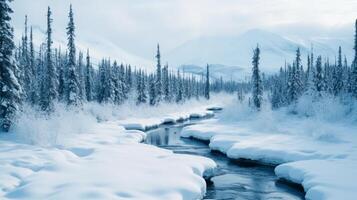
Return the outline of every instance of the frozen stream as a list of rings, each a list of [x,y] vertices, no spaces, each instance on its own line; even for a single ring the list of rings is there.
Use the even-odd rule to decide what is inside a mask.
[[[183,124],[169,125],[162,125],[157,129],[149,131],[146,143],[172,150],[177,153],[181,153],[198,155],[208,157],[212,159],[218,164],[217,175],[211,178],[211,183],[208,184],[207,193],[205,199],[218,199],[222,200],[245,199],[253,200],[268,199],[304,199],[304,193],[296,187],[290,186],[286,183],[278,180],[273,171],[273,167],[247,164],[235,162],[227,158],[222,154],[214,152],[211,152],[207,144],[197,140],[181,138],[180,135],[181,131],[184,126],[189,126],[191,122],[187,122]]]

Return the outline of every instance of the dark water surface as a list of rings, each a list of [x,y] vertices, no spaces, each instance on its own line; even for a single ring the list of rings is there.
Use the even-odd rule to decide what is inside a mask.
[[[156,129],[148,132],[146,143],[158,146],[162,148],[173,150],[174,152],[188,154],[204,156],[213,159],[218,165],[217,173],[218,175],[211,178],[212,184],[208,185],[206,195],[204,199],[235,200],[242,200],[279,199],[290,199],[294,200],[299,199],[304,199],[304,193],[299,189],[278,180],[274,173],[273,167],[256,165],[248,165],[233,161],[229,159],[222,154],[214,152],[211,152],[207,144],[197,140],[181,138],[180,134],[184,126],[189,126],[191,122],[186,122],[185,124],[171,125],[163,125]]]

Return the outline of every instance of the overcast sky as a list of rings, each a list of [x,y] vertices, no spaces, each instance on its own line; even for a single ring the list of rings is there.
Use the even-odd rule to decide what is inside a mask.
[[[148,59],[152,58],[156,43],[159,41],[164,51],[169,51],[183,43],[197,37],[206,36],[236,35],[253,28],[258,28],[272,31],[285,36],[305,38],[318,37],[350,37],[354,21],[357,16],[357,0],[351,0],[71,0],[15,0],[12,4],[14,11],[13,17],[15,29],[19,36],[23,28],[24,15],[29,14],[29,23],[45,30],[46,21],[45,17],[47,6],[51,6],[53,12],[55,36],[59,40],[64,40],[69,4],[73,4],[77,29],[77,37],[87,39],[100,39],[120,47],[129,53]]]

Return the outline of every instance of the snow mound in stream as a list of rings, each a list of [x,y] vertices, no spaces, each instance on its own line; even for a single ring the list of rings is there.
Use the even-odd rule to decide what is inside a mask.
[[[356,171],[357,167],[357,161],[335,160],[309,160],[307,161],[301,161],[283,164],[276,167],[275,172],[277,176],[294,182],[300,184],[302,184],[306,192],[306,199],[323,200],[335,200],[337,199],[352,200],[356,199],[356,195],[357,187],[356,183],[357,175]]]
[[[146,121],[145,127],[155,124],[161,124],[165,116],[177,118],[184,117],[188,118],[191,113],[204,112],[205,107],[201,105],[193,109],[188,105],[165,106],[138,108],[133,105],[123,105],[124,107],[115,107],[111,105],[101,105],[88,103],[80,110],[68,110],[65,106],[57,105],[55,113],[49,117],[29,108],[25,108],[12,132],[8,134],[0,134],[0,199],[4,200],[17,199],[29,200],[66,199],[114,199],[152,200],[165,199],[169,200],[186,199],[201,199],[206,191],[206,183],[204,179],[216,168],[216,163],[212,159],[196,156],[175,154],[171,151],[140,143],[146,139],[146,133],[139,130],[127,130],[119,123],[126,120],[136,122],[138,127],[143,125]]]

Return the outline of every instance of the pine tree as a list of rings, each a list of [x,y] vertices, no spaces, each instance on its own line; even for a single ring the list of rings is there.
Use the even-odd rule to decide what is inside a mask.
[[[337,96],[341,91],[342,93],[343,83],[343,74],[342,57],[342,52],[341,47],[340,45],[338,52],[338,61],[336,66],[334,67],[333,74],[332,85],[333,83],[332,90],[334,95]]]
[[[304,72],[302,68],[301,61],[301,57],[300,48],[298,48],[296,52],[296,57],[295,61],[296,69],[296,75],[295,79],[297,88],[297,94],[300,95],[303,91],[303,74]]]
[[[40,102],[42,110],[48,112],[52,112],[54,109],[54,102],[56,99],[58,94],[57,93],[57,76],[55,66],[53,62],[52,53],[52,29],[51,25],[53,21],[51,17],[52,13],[50,9],[50,7],[48,7],[47,18],[47,31],[46,52],[46,62],[44,74],[44,79],[41,86],[41,98]]]
[[[158,43],[157,48],[157,53],[156,57],[157,61],[156,77],[155,90],[155,104],[157,104],[161,101],[162,97],[162,84],[161,67],[161,61],[160,48]]]
[[[38,100],[38,91],[37,76],[35,62],[35,54],[33,40],[33,35],[32,26],[30,29],[30,41],[29,64],[30,64],[29,66],[31,75],[30,80],[30,84],[28,100],[29,101],[31,105],[35,105]]]
[[[123,103],[124,99],[123,90],[124,88],[122,84],[123,84],[120,79],[120,68],[117,63],[116,60],[113,65],[113,72],[112,76],[114,87],[114,102],[115,104],[119,104]]]
[[[254,105],[257,110],[260,110],[262,102],[263,91],[261,78],[260,77],[259,65],[260,55],[260,50],[258,45],[254,51],[254,52],[252,64],[253,64],[252,73],[253,71],[252,78],[252,91],[253,101]]]
[[[181,76],[179,70],[177,73],[177,89],[176,93],[177,91],[176,98],[176,103],[179,103],[183,101],[183,86]]]
[[[351,92],[354,97],[357,98],[357,21],[356,19],[355,26],[355,34],[354,49],[355,53],[353,62],[351,72],[350,78],[350,82]]]
[[[13,12],[8,3],[12,0],[1,0],[0,3],[0,68],[0,131],[8,132],[10,128],[14,121],[16,113],[19,109],[20,103],[20,95],[22,90],[17,78],[15,74],[18,69],[13,57],[13,53],[15,46],[13,40],[13,29],[10,23],[11,19],[10,14]]]
[[[148,80],[149,88],[148,86],[149,94],[149,104],[152,106],[156,105],[156,85],[157,87],[155,77],[152,75],[150,75]]]
[[[323,72],[322,67],[321,56],[318,56],[317,60],[316,61],[316,72],[314,80],[315,90],[319,96],[321,96],[324,89],[324,85]]]
[[[69,22],[67,27],[67,31],[68,45],[67,43],[68,51],[67,73],[67,79],[66,83],[67,87],[66,92],[67,92],[66,96],[68,106],[76,106],[81,105],[80,94],[80,90],[79,85],[78,76],[76,72],[76,57],[75,36],[75,27],[74,23],[72,5],[70,5],[69,18]]]
[[[209,70],[209,65],[207,64],[206,70],[206,74],[205,89],[205,97],[208,101],[210,98],[210,85]]]
[[[32,73],[30,61],[30,57],[28,47],[28,28],[27,24],[28,20],[27,16],[25,16],[25,32],[22,40],[21,51],[21,55],[20,64],[23,76],[23,80],[21,81],[24,91],[24,99],[29,102],[31,101],[31,90],[33,74]]]
[[[166,102],[170,102],[171,101],[170,92],[170,84],[168,68],[168,64],[166,64],[163,69],[162,71],[163,71],[162,75],[163,75],[162,81],[163,87],[163,91],[164,99]]]
[[[59,101],[64,102],[66,102],[66,85],[67,63],[67,52],[64,57],[61,55],[61,51],[59,48],[59,53],[58,57],[59,61],[58,74],[58,97]]]
[[[79,93],[79,97],[81,101],[86,100],[85,93],[85,77],[84,75],[85,71],[84,67],[83,58],[84,57],[82,52],[80,50],[78,58],[78,63],[76,67],[78,78]]]
[[[146,92],[145,81],[144,75],[142,71],[140,70],[139,69],[137,80],[138,78],[137,89],[137,102],[138,106],[140,104],[145,104],[147,100]]]
[[[93,93],[92,76],[92,68],[90,59],[89,50],[87,50],[86,62],[85,77],[85,93],[86,101],[88,101],[89,102],[93,100]]]

